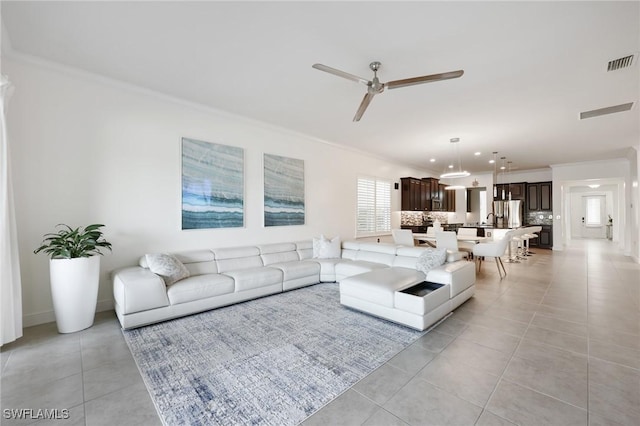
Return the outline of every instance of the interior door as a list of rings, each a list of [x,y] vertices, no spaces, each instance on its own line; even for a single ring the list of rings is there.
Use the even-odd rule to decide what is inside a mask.
[[[601,195],[582,196],[581,238],[606,238],[606,212],[606,201],[605,196]]]

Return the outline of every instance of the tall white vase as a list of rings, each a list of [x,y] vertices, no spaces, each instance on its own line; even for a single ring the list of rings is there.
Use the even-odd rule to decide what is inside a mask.
[[[57,326],[59,333],[70,333],[82,330],[92,326],[94,321],[99,283],[100,265],[100,255],[90,257],[66,259],[50,259],[50,279],[53,303]]]

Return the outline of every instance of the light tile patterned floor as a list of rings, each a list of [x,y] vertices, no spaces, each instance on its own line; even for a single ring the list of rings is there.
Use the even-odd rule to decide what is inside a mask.
[[[433,331],[413,344],[306,421],[304,425],[562,425],[640,425],[640,266],[616,251],[609,240],[574,241],[565,251],[535,250],[536,254],[518,264],[505,264],[509,275],[501,281],[492,262],[486,262],[478,277],[476,295]],[[2,425],[34,423],[4,419],[4,408],[68,408],[70,419],[55,424],[84,425],[156,425],[160,422],[113,314],[100,313],[93,328],[69,335],[58,335],[54,323],[26,329],[24,338],[3,347],[0,353]]]

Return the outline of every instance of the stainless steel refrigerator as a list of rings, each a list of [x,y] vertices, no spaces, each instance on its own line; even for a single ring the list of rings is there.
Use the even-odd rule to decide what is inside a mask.
[[[509,201],[493,201],[493,209],[497,227],[513,228],[518,228],[522,226],[523,222],[523,217],[522,202],[519,200],[513,200]]]

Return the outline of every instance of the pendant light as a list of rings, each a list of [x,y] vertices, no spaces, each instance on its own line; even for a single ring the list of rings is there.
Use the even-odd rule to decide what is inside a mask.
[[[497,197],[497,186],[498,182],[497,177],[497,155],[498,153],[499,152],[495,151],[491,154],[493,154],[493,159],[489,162],[494,165],[493,178],[494,183],[493,186],[493,198],[496,199]]]
[[[454,160],[457,156],[458,166],[458,170],[453,172],[453,163],[448,166],[449,171],[446,172],[440,175],[440,178],[459,178],[466,177],[470,176],[470,173],[462,170],[460,156],[458,150],[458,146],[459,138],[451,138],[450,141],[452,149]]]

